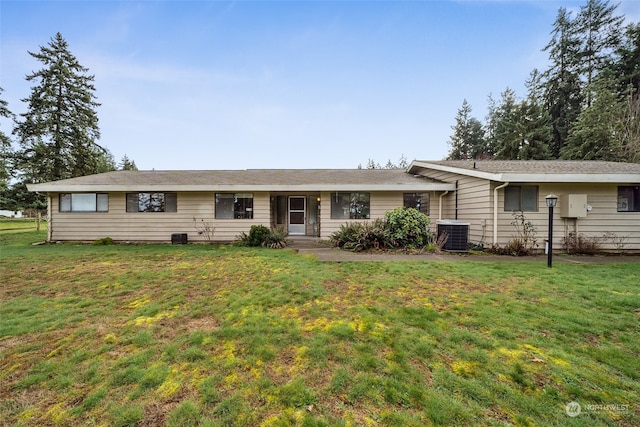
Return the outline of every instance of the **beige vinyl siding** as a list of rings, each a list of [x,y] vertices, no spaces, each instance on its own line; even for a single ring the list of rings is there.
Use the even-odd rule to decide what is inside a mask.
[[[491,182],[485,179],[460,175],[448,172],[425,170],[421,174],[437,180],[450,183],[458,182],[458,206],[457,219],[470,223],[470,229],[469,242],[474,243],[490,243],[492,230],[492,191]],[[456,192],[450,192],[442,198],[442,219],[456,219]],[[433,231],[435,232],[438,215],[438,205],[441,192],[431,196],[431,213]]]
[[[605,233],[609,232],[625,239],[625,249],[640,250],[640,212],[617,212],[617,184],[545,184],[538,187],[538,212],[524,212],[525,217],[536,226],[539,245],[539,250],[544,251],[544,241],[548,234],[548,209],[546,205],[545,198],[548,194],[553,193],[559,196],[567,194],[587,194],[587,204],[592,206],[592,210],[588,212],[586,218],[562,218],[559,204],[554,210],[554,235],[553,245],[555,250],[562,250],[567,234],[576,232],[588,238],[597,238],[604,249],[612,251],[616,249],[615,245],[610,241],[602,238]],[[499,190],[499,230],[498,243],[503,245],[513,238],[516,233],[512,224],[513,216],[510,212],[504,212],[504,190]],[[518,185],[518,183],[513,183],[509,185]]]
[[[218,220],[214,219],[215,194],[211,192],[178,192],[177,197],[177,212],[173,213],[162,212],[150,213],[139,212],[131,213],[126,212],[126,192],[109,193],[109,211],[85,213],[71,212],[59,212],[58,206],[59,200],[58,194],[53,193],[51,199],[51,241],[91,241],[108,236],[117,241],[141,241],[170,242],[172,233],[187,233],[189,241],[204,241],[204,236],[198,234],[194,224],[193,217],[198,221],[204,220],[215,227],[214,241],[232,241],[243,231],[248,231],[251,225],[261,224],[269,227],[269,193],[254,193],[254,219],[234,219]]]
[[[460,177],[458,181],[458,220],[466,221],[470,223],[470,230],[469,241],[472,243],[481,243],[485,244],[490,240],[492,221],[492,197],[490,181],[472,177]],[[455,205],[455,194],[453,197]]]
[[[386,212],[403,205],[403,192],[370,192],[370,217],[369,221],[379,218],[383,218]],[[325,239],[329,238],[331,234],[339,230],[340,226],[346,223],[353,222],[362,222],[368,220],[360,219],[331,219],[331,200],[330,198],[332,193],[328,192],[321,192],[321,238]]]

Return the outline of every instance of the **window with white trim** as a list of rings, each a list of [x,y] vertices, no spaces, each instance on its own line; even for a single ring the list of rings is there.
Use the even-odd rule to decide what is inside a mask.
[[[108,207],[109,201],[107,193],[61,193],[59,196],[59,212],[108,212]]]

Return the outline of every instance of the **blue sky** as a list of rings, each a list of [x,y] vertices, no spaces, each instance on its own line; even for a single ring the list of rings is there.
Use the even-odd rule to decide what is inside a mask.
[[[36,52],[60,31],[80,63],[94,73],[101,134],[100,142],[120,160],[125,153],[142,169],[343,168],[354,168],[370,159],[383,164],[390,159],[440,159],[446,156],[456,113],[466,98],[478,119],[484,119],[489,93],[496,98],[508,86],[524,97],[524,83],[533,68],[546,68],[546,54],[540,50],[546,45],[559,6],[576,11],[585,1],[294,1],[0,1],[0,85],[13,113],[25,112],[29,86],[23,76],[43,66],[26,52]],[[623,0],[617,11],[633,22],[640,22],[640,0]],[[3,121],[0,126],[7,134],[11,124]]]

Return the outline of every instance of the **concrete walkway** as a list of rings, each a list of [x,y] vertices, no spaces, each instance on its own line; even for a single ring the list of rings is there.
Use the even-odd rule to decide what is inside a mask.
[[[451,253],[445,252],[438,253],[406,254],[387,252],[352,252],[332,247],[327,243],[318,239],[300,238],[289,239],[287,247],[301,254],[314,255],[319,261],[328,262],[377,262],[386,261],[403,262],[418,261],[471,262],[517,262],[534,261],[546,264],[546,255],[538,255],[522,257],[485,254]],[[553,257],[553,263],[598,264],[625,263],[637,263],[640,269],[640,256],[632,255],[627,256],[573,255],[558,254]]]

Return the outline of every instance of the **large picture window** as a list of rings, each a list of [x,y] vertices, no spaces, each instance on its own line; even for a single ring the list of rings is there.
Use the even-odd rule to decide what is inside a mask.
[[[59,212],[108,212],[108,194],[104,193],[61,193],[59,196]]]
[[[216,193],[215,198],[215,219],[253,219],[253,193]]]
[[[506,187],[505,189],[504,210],[507,211],[527,211],[538,212],[538,186],[528,185],[519,186],[515,185]]]
[[[370,193],[354,193],[339,192],[331,194],[331,219],[366,219],[370,218]]]
[[[619,186],[618,188],[617,211],[620,212],[640,212],[640,186]]]
[[[429,201],[430,203],[429,193],[403,193],[403,206],[407,208],[413,208],[424,214],[428,216],[430,211]]]
[[[126,196],[126,212],[177,212],[177,193],[149,192],[141,192],[139,193],[128,193]]]

